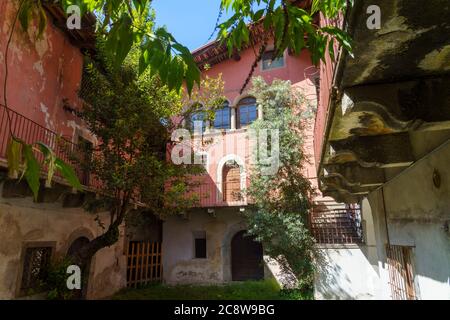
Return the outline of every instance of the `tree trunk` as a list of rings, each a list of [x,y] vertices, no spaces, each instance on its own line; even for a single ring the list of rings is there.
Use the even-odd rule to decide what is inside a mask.
[[[119,228],[123,221],[125,216],[125,211],[122,207],[120,210],[121,212],[118,214],[116,219],[111,223],[106,232],[95,238],[91,241],[79,249],[73,256],[74,263],[78,265],[84,265],[88,263],[97,252],[103,248],[108,247],[114,245],[118,241],[119,237]],[[113,212],[110,213],[113,215]]]

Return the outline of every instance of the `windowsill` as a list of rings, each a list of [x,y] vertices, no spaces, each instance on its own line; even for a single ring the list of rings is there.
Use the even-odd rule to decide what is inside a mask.
[[[284,66],[270,68],[268,69],[264,69],[261,67],[260,71],[262,72],[266,72],[270,71],[277,70],[281,69],[286,68],[286,65],[282,65]]]

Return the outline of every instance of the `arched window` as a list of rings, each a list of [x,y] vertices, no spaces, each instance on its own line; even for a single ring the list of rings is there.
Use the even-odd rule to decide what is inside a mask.
[[[206,128],[206,121],[204,120],[205,116],[206,115],[202,112],[197,112],[192,114],[189,120],[189,130],[192,132],[194,132],[195,126],[195,122],[201,121],[201,128],[202,132],[204,132]]]
[[[238,128],[241,128],[246,126],[250,124],[257,119],[257,112],[256,99],[252,97],[248,97],[239,101],[238,106]]]
[[[223,108],[216,110],[215,114],[214,123],[214,128],[219,129],[230,129],[231,127],[231,112],[228,101],[227,100],[224,104]]]

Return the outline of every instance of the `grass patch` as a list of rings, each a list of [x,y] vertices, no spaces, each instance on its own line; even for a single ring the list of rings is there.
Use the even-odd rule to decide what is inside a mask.
[[[311,299],[311,295],[301,293],[300,290],[281,290],[277,282],[273,279],[261,281],[250,281],[220,285],[184,285],[170,286],[159,284],[150,285],[145,287],[134,289],[125,289],[120,291],[111,298],[115,300],[296,300]]]

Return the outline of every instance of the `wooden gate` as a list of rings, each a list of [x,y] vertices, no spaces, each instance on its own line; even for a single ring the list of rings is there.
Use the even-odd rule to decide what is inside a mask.
[[[232,280],[235,281],[256,280],[260,280],[264,278],[263,249],[261,243],[255,241],[253,237],[245,235],[245,231],[239,231],[233,238],[231,242],[231,253],[232,275]]]
[[[154,282],[160,282],[162,279],[162,259],[161,242],[139,241],[130,241],[128,246],[127,259],[127,287],[136,287],[140,285],[143,285]]]
[[[415,300],[416,296],[414,282],[414,277],[412,267],[411,259],[412,247],[392,245],[386,245],[387,262],[389,273],[389,283],[391,288],[392,300]]]

